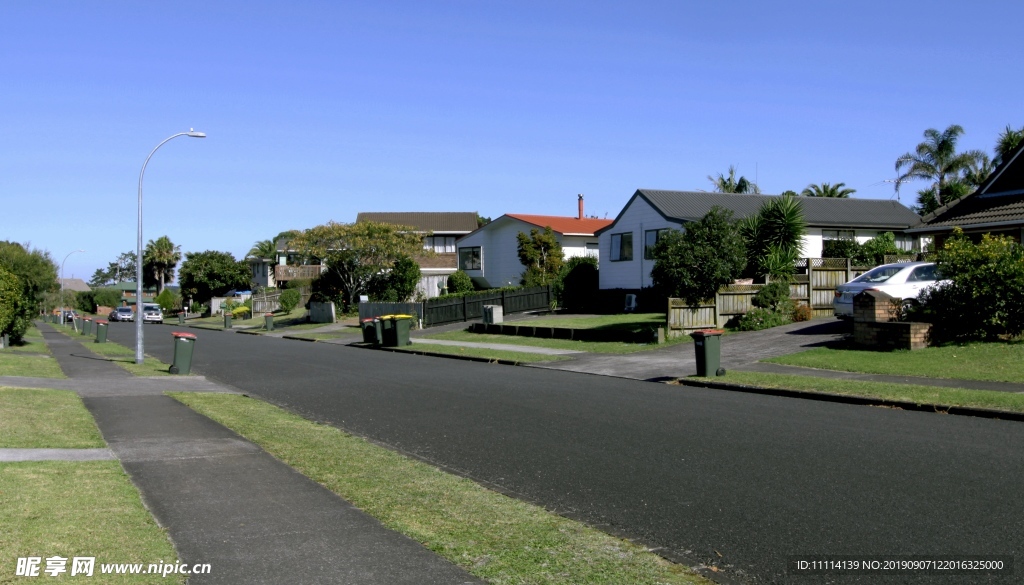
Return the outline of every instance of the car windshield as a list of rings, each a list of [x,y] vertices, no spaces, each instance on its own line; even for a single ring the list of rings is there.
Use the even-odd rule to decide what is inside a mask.
[[[905,266],[893,265],[891,266],[882,266],[875,268],[851,281],[855,283],[880,283],[886,281],[905,268]]]
[[[117,312],[122,313],[130,313],[132,312],[131,308],[126,307],[122,307],[117,309]]]

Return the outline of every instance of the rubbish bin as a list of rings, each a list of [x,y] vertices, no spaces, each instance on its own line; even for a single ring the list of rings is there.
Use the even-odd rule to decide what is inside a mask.
[[[183,311],[178,313],[178,324],[180,325],[184,325],[185,323],[186,317],[186,313]]]
[[[690,334],[694,339],[696,359],[697,376],[702,377],[721,376],[725,374],[725,370],[720,367],[720,339],[724,331],[715,329],[696,331]]]
[[[174,353],[173,362],[169,369],[169,373],[173,374],[188,375],[190,371],[193,352],[196,339],[196,335],[186,332],[171,332],[174,339]]]
[[[230,312],[226,311],[224,313],[224,329],[232,329],[232,316]]]
[[[274,331],[274,318],[273,313],[265,313],[265,327],[267,331]]]
[[[108,325],[108,321],[106,320],[97,319],[95,322],[96,327],[95,340],[96,343],[106,343],[107,339]]]
[[[363,342],[381,346],[382,340],[382,331],[381,322],[378,318],[370,317],[361,320],[361,325],[363,336]]]
[[[410,315],[390,315],[381,318],[382,326],[382,345],[389,347],[396,347],[410,345],[410,331],[414,318]]]
[[[82,335],[89,336],[92,334],[92,319],[88,318],[84,318],[81,333]]]

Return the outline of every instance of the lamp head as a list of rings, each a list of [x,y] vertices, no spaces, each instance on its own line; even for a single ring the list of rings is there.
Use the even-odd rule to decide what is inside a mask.
[[[190,129],[190,131],[186,134],[190,137],[201,138],[205,138],[206,134],[203,132],[195,131],[194,129]]]

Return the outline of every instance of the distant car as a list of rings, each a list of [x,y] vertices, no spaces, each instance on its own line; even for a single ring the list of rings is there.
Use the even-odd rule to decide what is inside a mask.
[[[112,322],[116,321],[121,322],[134,322],[134,310],[130,307],[118,307],[108,315],[108,320]]]
[[[877,290],[896,298],[902,299],[904,306],[913,305],[921,292],[941,281],[941,275],[933,261],[889,264],[879,266],[836,288],[833,304],[835,316],[840,319],[853,319],[853,297],[866,290]]]
[[[143,304],[143,323],[163,323],[163,316],[161,306],[154,304]]]
[[[65,323],[69,323],[80,317],[79,316],[76,311],[72,310],[63,310],[63,320]]]

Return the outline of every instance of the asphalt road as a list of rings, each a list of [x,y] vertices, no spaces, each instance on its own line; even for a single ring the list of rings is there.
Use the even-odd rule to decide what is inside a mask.
[[[893,555],[1019,555],[1024,538],[1024,424],[1001,421],[688,388],[568,372],[468,362],[193,329],[198,336],[194,371],[322,422],[328,422],[606,530],[636,539],[683,563],[716,565],[737,582],[948,583],[1019,582],[1021,577],[935,574],[793,576],[786,569],[792,555],[848,555],[883,559]],[[170,362],[172,349],[170,326],[146,326],[147,351]],[[135,329],[128,324],[112,324],[110,339],[132,345]]]

